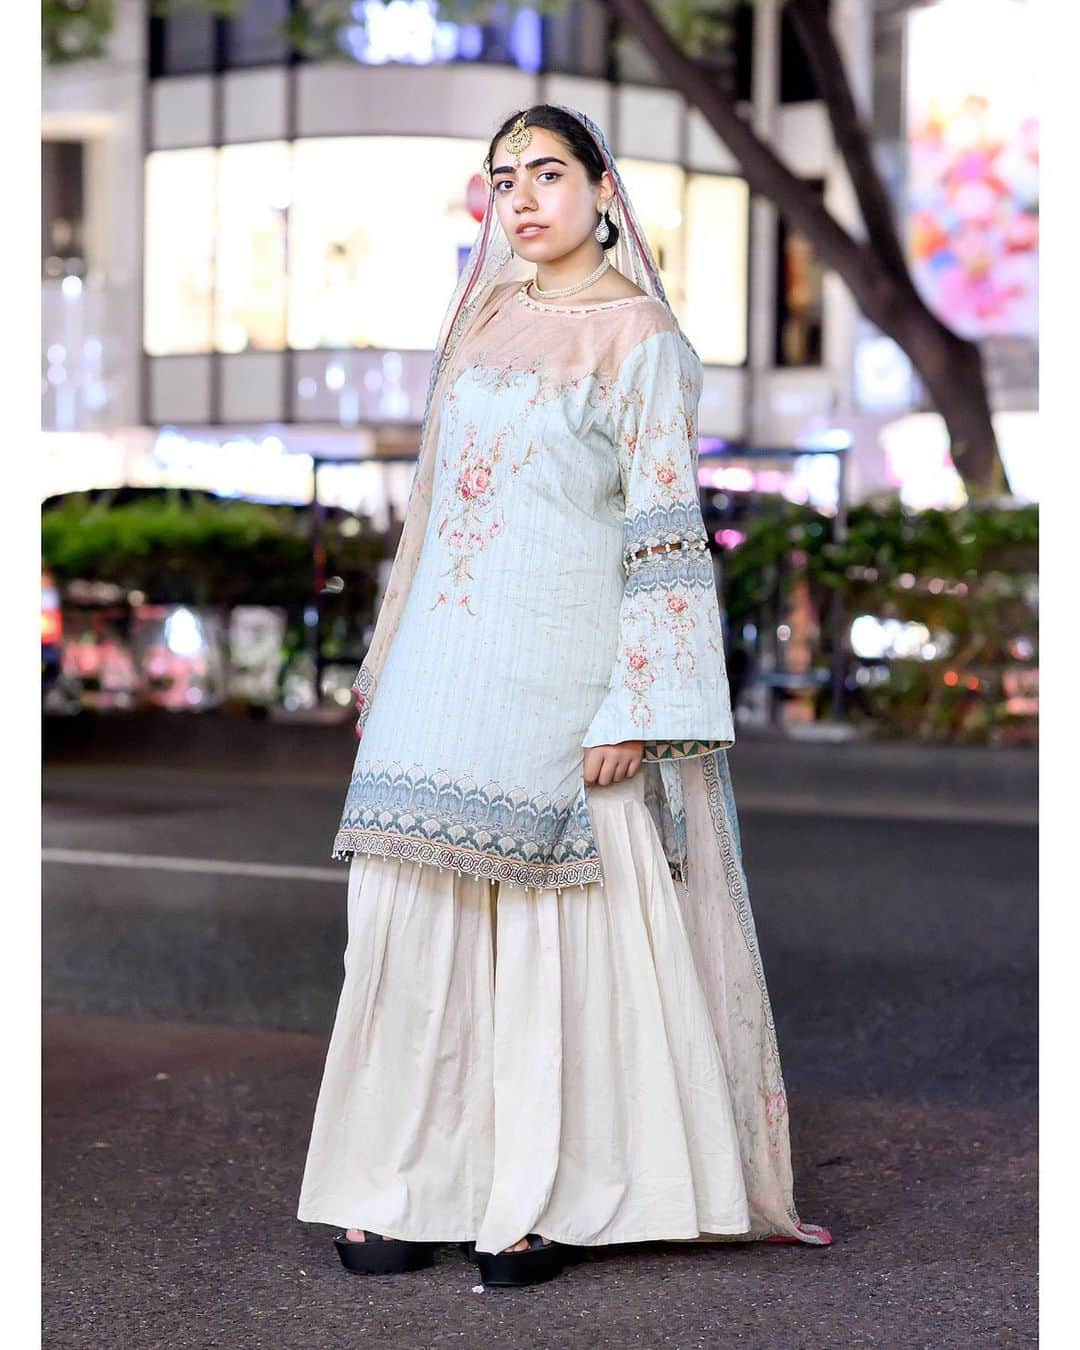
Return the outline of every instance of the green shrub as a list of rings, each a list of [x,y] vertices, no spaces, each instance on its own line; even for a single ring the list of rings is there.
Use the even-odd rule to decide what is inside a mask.
[[[819,632],[813,662],[826,665],[832,653],[828,606],[833,593],[841,595],[846,631],[857,614],[924,624],[941,653],[933,659],[891,660],[887,682],[866,687],[860,700],[884,731],[933,739],[982,739],[1014,719],[1006,706],[1005,678],[1019,671],[1037,672],[1038,510],[1032,505],[978,504],[959,509],[912,512],[893,501],[864,503],[850,510],[845,539],[833,541],[832,520],[812,508],[782,502],[747,525],[745,542],[724,556],[724,597],[731,629],[736,635],[746,621],[769,624],[783,611],[797,577],[805,576]]]
[[[202,499],[188,494],[173,493],[120,504],[75,493],[42,514],[42,559],[60,583],[76,580],[109,582],[144,594],[148,602],[228,607],[239,604],[279,605],[295,612],[311,601],[313,570],[309,514],[289,508],[235,500]],[[362,616],[374,601],[378,561],[387,554],[387,540],[367,530],[346,538],[333,523],[325,528],[328,575],[339,574],[347,584],[342,596],[325,598],[338,606],[345,599],[350,612]]]

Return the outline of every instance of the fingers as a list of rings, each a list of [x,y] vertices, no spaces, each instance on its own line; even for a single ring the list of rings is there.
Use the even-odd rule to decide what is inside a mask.
[[[587,749],[583,767],[583,776],[586,786],[605,786],[626,780],[636,773],[642,757],[641,751],[631,750],[616,746],[598,746]]]

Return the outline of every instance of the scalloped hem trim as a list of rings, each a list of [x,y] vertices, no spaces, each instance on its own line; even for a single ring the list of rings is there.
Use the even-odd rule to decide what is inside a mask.
[[[564,864],[532,863],[504,858],[450,845],[368,830],[342,830],[335,838],[331,857],[335,860],[348,860],[359,854],[378,856],[437,867],[440,871],[451,870],[493,883],[497,881],[543,889],[560,889],[594,883],[605,884],[601,861],[587,859]]]

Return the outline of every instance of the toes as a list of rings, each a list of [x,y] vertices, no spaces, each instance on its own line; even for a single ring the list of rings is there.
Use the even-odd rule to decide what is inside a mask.
[[[512,1245],[502,1250],[505,1252],[515,1252],[528,1250],[530,1245],[528,1238],[524,1238]],[[541,1237],[541,1241],[542,1245],[551,1245],[552,1240]]]

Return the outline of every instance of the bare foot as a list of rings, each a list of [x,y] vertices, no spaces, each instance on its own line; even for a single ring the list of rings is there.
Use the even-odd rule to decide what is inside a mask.
[[[353,1228],[346,1229],[346,1239],[349,1241],[361,1242],[365,1241],[364,1230]]]
[[[502,1250],[505,1252],[512,1252],[526,1250],[529,1246],[527,1239],[523,1238],[511,1246]],[[551,1239],[542,1238],[542,1245],[550,1245]]]

